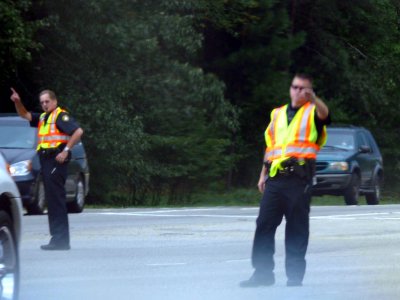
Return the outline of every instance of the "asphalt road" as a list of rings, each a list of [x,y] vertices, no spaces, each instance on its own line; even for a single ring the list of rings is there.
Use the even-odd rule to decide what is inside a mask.
[[[87,210],[83,213],[70,215],[72,251],[44,252],[38,248],[48,241],[47,216],[25,216],[21,249],[21,277],[20,300],[158,299],[203,299],[211,300],[260,299],[313,299],[317,300],[334,299],[374,299],[385,300],[400,299],[400,205],[388,206],[312,207],[311,218],[311,236],[307,257],[308,267],[303,287],[287,287],[284,269],[284,221],[279,228],[276,237],[276,282],[275,286],[250,289],[239,288],[238,283],[251,275],[250,253],[258,208],[247,208],[225,207],[211,208]]]

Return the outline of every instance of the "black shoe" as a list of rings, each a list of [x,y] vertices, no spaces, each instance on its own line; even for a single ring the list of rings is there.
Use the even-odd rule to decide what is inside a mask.
[[[68,245],[59,245],[51,243],[50,243],[46,245],[42,245],[40,248],[43,250],[70,250],[70,246]]]
[[[257,275],[253,274],[250,278],[250,279],[240,282],[240,287],[246,288],[249,287],[270,286],[271,286],[275,284],[275,278],[272,276],[265,276]]]
[[[302,286],[302,282],[297,280],[288,280],[287,282],[287,286],[290,287]]]

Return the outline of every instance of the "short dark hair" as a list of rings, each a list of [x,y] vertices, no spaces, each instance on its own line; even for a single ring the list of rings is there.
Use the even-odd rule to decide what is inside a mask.
[[[54,100],[58,100],[57,99],[55,92],[51,90],[47,89],[42,91],[41,91],[39,95],[39,97],[45,94],[48,94],[50,98],[50,99]]]
[[[296,73],[294,77],[296,77],[301,79],[310,81],[311,85],[313,83],[313,79],[311,75],[304,73]]]

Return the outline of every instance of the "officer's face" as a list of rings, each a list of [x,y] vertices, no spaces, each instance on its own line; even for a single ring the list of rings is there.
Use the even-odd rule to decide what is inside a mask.
[[[312,90],[312,86],[311,82],[307,79],[303,79],[301,78],[295,77],[292,82],[290,89],[290,96],[292,101],[292,105],[295,107],[299,107],[301,106],[309,100],[308,97],[308,93]]]
[[[57,108],[57,100],[55,99],[51,99],[49,95],[49,94],[46,93],[40,96],[40,103],[42,107],[42,108],[46,113],[51,112],[55,109]]]

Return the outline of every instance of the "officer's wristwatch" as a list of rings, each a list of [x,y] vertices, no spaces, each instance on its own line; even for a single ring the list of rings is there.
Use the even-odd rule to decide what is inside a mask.
[[[66,147],[62,150],[66,152],[70,151],[70,148],[68,146],[64,146]]]

